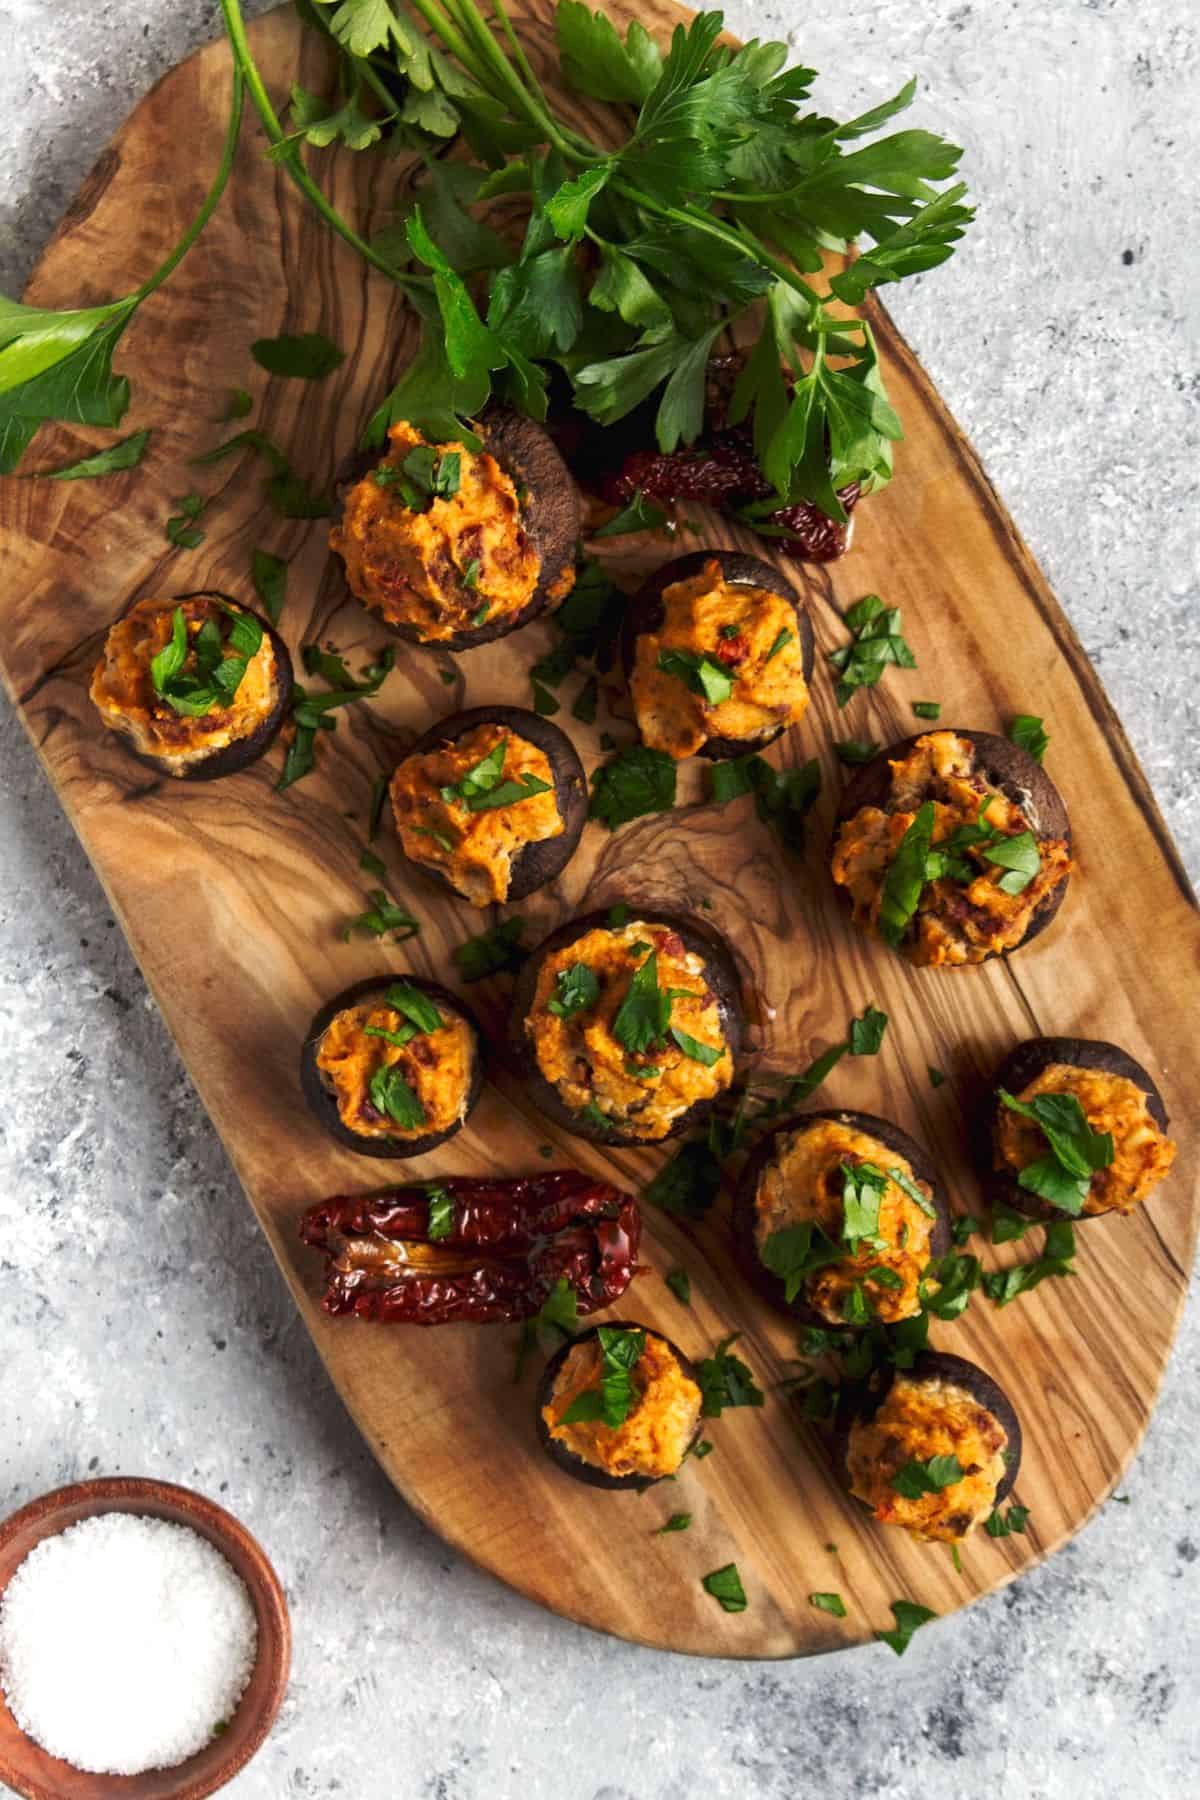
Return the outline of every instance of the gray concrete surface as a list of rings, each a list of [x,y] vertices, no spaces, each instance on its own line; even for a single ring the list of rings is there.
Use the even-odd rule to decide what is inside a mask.
[[[1200,1792],[1200,1731],[1191,1683],[1200,1650],[1196,1308],[1186,1318],[1160,1404],[1125,1494],[1056,1558],[1013,1588],[923,1634],[902,1663],[880,1646],[817,1664],[753,1667],[654,1656],[590,1635],[536,1610],[455,1559],[405,1511],[374,1466],[331,1392],[98,888],[13,719],[2,716],[0,738],[0,1516],[47,1487],[95,1470],[156,1471],[222,1496],[270,1546],[292,1596],[297,1639],[294,1682],[277,1732],[232,1792],[241,1800],[508,1800],[751,1800],[818,1791],[829,1800],[953,1800],[987,1791],[1040,1800]],[[730,5],[730,23],[744,34],[790,35],[799,56],[822,69],[831,107],[878,99],[915,71],[924,85],[916,118],[961,140],[981,219],[952,266],[906,288],[894,307],[1048,572],[1120,710],[1195,876],[1200,869],[1195,688],[1200,677],[1195,561],[1197,494],[1195,185],[1198,28],[1187,0],[863,0],[801,21],[799,7]],[[16,293],[50,227],[113,129],[155,76],[216,29],[212,0],[0,0],[0,289]]]

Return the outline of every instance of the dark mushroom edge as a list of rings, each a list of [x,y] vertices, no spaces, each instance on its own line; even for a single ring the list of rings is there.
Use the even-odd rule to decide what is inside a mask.
[[[746,1274],[761,1294],[796,1322],[827,1330],[833,1328],[828,1318],[799,1297],[789,1305],[785,1298],[785,1283],[764,1265],[759,1254],[756,1236],[756,1193],[762,1173],[774,1158],[779,1137],[825,1121],[845,1125],[876,1139],[910,1164],[916,1178],[928,1185],[937,1215],[931,1226],[930,1262],[944,1256],[951,1246],[951,1214],[929,1154],[899,1127],[877,1116],[854,1110],[820,1110],[796,1115],[776,1126],[757,1143],[742,1172],[735,1191],[732,1218],[735,1246]],[[850,1331],[870,1329],[877,1321],[859,1327],[843,1322],[836,1329]]]
[[[1074,1225],[1122,1215],[1111,1210],[1070,1215],[1020,1186],[1015,1172],[995,1168],[993,1157],[993,1127],[1001,1104],[997,1094],[1001,1087],[1016,1096],[1050,1065],[1060,1064],[1126,1078],[1146,1095],[1149,1114],[1165,1135],[1170,1125],[1163,1097],[1149,1072],[1124,1050],[1106,1041],[1067,1037],[1040,1037],[1027,1040],[1011,1050],[994,1074],[975,1121],[974,1148],[984,1194],[989,1206],[1006,1205],[1037,1221],[1048,1222],[1069,1218]]]
[[[550,1404],[556,1379],[570,1351],[577,1345],[598,1336],[598,1325],[566,1341],[548,1362],[539,1381],[535,1405],[535,1420],[539,1443],[554,1463],[567,1474],[588,1485],[607,1490],[643,1491],[670,1477],[614,1476],[577,1456],[552,1435],[542,1415],[542,1408]],[[687,1377],[700,1387],[699,1372],[692,1360],[664,1333],[640,1322],[627,1320],[603,1320],[604,1327],[620,1330],[639,1330],[657,1338],[666,1345]],[[688,1446],[688,1455],[703,1435],[704,1420],[701,1415]]]
[[[532,1099],[542,1113],[562,1129],[595,1143],[614,1145],[661,1144],[688,1131],[711,1111],[716,1099],[701,1099],[688,1108],[662,1137],[644,1138],[633,1132],[602,1128],[567,1107],[550,1081],[542,1073],[524,1026],[532,1006],[544,957],[570,945],[592,929],[609,928],[609,908],[570,919],[550,934],[528,957],[517,975],[508,1030],[509,1051],[526,1079]],[[720,1025],[732,1060],[736,1065],[742,1044],[744,1014],[740,980],[732,953],[714,930],[686,917],[639,906],[635,901],[626,902],[630,919],[665,927],[677,933],[688,951],[705,959],[708,985],[717,1003]]]
[[[336,1142],[357,1154],[379,1158],[406,1159],[427,1153],[452,1137],[461,1129],[480,1098],[484,1079],[483,1035],[472,1008],[441,984],[406,973],[394,973],[379,977],[369,977],[355,984],[325,1004],[314,1016],[301,1047],[300,1078],[303,1094],[314,1116]],[[401,983],[417,988],[439,1007],[457,1014],[469,1025],[474,1037],[473,1065],[463,1117],[446,1129],[407,1139],[366,1137],[348,1129],[339,1115],[336,1096],[324,1081],[316,1060],[319,1042],[337,1014],[377,994],[382,998],[388,988]]]
[[[1040,763],[1018,746],[1000,735],[938,724],[931,727],[931,731],[948,731],[972,743],[976,752],[976,771],[1022,810],[1036,838],[1063,838],[1069,855],[1072,850],[1072,834],[1065,801]],[[886,747],[869,762],[856,769],[843,792],[834,822],[834,844],[840,825],[866,805],[886,810],[891,790],[891,761],[903,759],[928,732],[921,732]],[[1021,942],[998,953],[1008,957],[1037,937],[1055,918],[1070,884],[1069,874],[1038,907]]]
[[[124,733],[106,724],[104,728],[135,761],[173,780],[208,781],[239,773],[261,757],[273,744],[289,712],[294,684],[294,672],[291,656],[284,641],[268,619],[250,607],[219,590],[208,588],[171,596],[172,601],[181,602],[202,598],[213,598],[254,619],[270,642],[276,659],[277,695],[270,712],[251,732],[207,756],[181,767],[171,757],[159,757],[139,751]]]
[[[1006,1433],[1005,1472],[997,1487],[993,1505],[997,1508],[1010,1494],[1018,1477],[1022,1455],[1022,1432],[1018,1416],[1009,1398],[992,1376],[972,1361],[951,1353],[929,1350],[919,1354],[910,1369],[898,1369],[890,1365],[879,1365],[861,1382],[846,1385],[840,1392],[830,1449],[837,1481],[849,1495],[852,1486],[847,1461],[852,1425],[872,1420],[898,1377],[912,1382],[935,1381],[953,1385],[969,1393],[973,1399],[995,1417]],[[850,1498],[869,1511],[856,1495]]]
[[[637,638],[661,627],[665,611],[662,595],[667,587],[701,573],[707,562],[718,561],[726,585],[765,589],[788,601],[795,613],[805,682],[811,690],[815,658],[815,637],[807,606],[786,577],[774,565],[740,552],[716,549],[689,553],[666,564],[651,575],[630,601],[623,619],[620,643],[622,662],[627,682],[631,678],[636,656]],[[757,736],[744,739],[716,736],[708,738],[697,754],[713,761],[733,758],[766,748],[780,737],[786,728],[781,724]]]
[[[558,837],[524,845],[511,860],[507,903],[521,900],[555,879],[573,856],[588,816],[588,793],[584,768],[572,741],[559,726],[528,709],[497,705],[466,710],[449,716],[424,733],[398,761],[397,768],[410,759],[436,751],[483,725],[494,724],[533,744],[545,754],[552,770],[557,807],[565,829]],[[410,865],[461,900],[462,896],[441,868],[406,858]]]
[[[439,639],[424,639],[412,625],[389,621],[373,608],[366,609],[380,626],[404,640],[434,651],[458,652],[486,644],[512,633],[559,604],[569,589],[563,586],[574,565],[582,526],[582,506],[577,486],[559,451],[543,427],[527,416],[496,407],[472,426],[485,448],[525,495],[521,505],[522,521],[541,562],[537,585],[529,601],[519,611]],[[353,453],[342,464],[336,476],[332,523],[340,522],[347,492],[385,459],[387,446]]]

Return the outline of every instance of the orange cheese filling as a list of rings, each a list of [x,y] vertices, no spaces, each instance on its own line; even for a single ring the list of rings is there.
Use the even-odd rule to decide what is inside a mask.
[[[504,901],[508,896],[513,860],[526,845],[559,837],[565,828],[558,806],[550,760],[540,748],[496,724],[483,724],[445,747],[401,761],[391,780],[390,797],[404,853],[413,861],[439,870],[464,897],[477,907]],[[547,784],[547,789],[500,807],[472,811],[462,797],[446,800],[441,790],[453,787],[503,741],[505,745],[502,779],[506,782],[532,777]]]
[[[1071,1094],[1077,1098],[1092,1130],[1112,1134],[1114,1151],[1113,1164],[1093,1172],[1084,1214],[1131,1213],[1166,1175],[1175,1159],[1176,1144],[1163,1133],[1150,1113],[1144,1091],[1124,1076],[1057,1064],[1048,1066],[1014,1098],[1027,1103],[1038,1095]],[[1035,1121],[1026,1119],[999,1104],[993,1131],[995,1168],[1015,1174],[1048,1152],[1048,1143]]]
[[[714,1097],[733,1082],[733,1060],[723,1034],[717,1001],[708,986],[702,957],[686,948],[678,934],[664,925],[633,921],[620,928],[596,928],[544,959],[526,1026],[539,1068],[570,1110],[580,1113],[595,1107],[605,1122],[648,1139],[661,1139],[691,1106]],[[652,951],[656,953],[658,986],[676,990],[669,1024],[720,1055],[710,1067],[687,1055],[672,1037],[635,1056],[614,1036],[614,1024],[633,977]],[[595,1004],[564,1018],[548,1009],[556,997],[558,977],[578,965],[590,970],[600,985]]]
[[[844,1222],[842,1165],[868,1163],[888,1174],[897,1170],[933,1203],[929,1185],[918,1180],[910,1164],[881,1142],[847,1124],[823,1120],[778,1138],[775,1158],[762,1170],[755,1198],[755,1238],[760,1254],[773,1233],[812,1220],[835,1244],[841,1242]],[[879,1249],[860,1240],[856,1252],[813,1273],[806,1282],[801,1297],[833,1326],[844,1323],[847,1296],[860,1283],[875,1320],[891,1325],[920,1311],[919,1283],[930,1261],[930,1239],[935,1221],[891,1178],[881,1195],[877,1236],[885,1246]],[[872,1280],[872,1272],[883,1269],[899,1278],[900,1286],[888,1286]]]
[[[368,1026],[401,1034],[406,1018],[380,1000],[353,1005],[337,1013],[322,1036],[315,1058],[323,1079],[335,1096],[342,1125],[363,1137],[413,1139],[449,1129],[465,1117],[477,1047],[474,1031],[465,1019],[437,1001],[443,1024],[439,1030],[418,1033],[402,1048],[364,1030]],[[417,1126],[405,1128],[375,1106],[371,1096],[371,1080],[383,1068],[395,1068],[416,1095],[425,1117]]]
[[[451,496],[435,496],[423,510],[415,511],[406,502],[403,483],[395,479],[377,480],[378,473],[400,472],[406,457],[426,442],[407,422],[390,427],[388,452],[379,465],[346,494],[342,519],[330,530],[330,547],[344,559],[347,584],[356,597],[389,623],[413,627],[423,641],[441,641],[482,624],[498,622],[522,610],[534,595],[542,565],[523,524],[520,502],[512,479],[486,450],[476,453],[455,441],[435,446],[439,458],[458,457],[458,486]]]
[[[630,687],[643,742],[679,760],[696,754],[709,738],[724,737],[750,742],[801,719],[809,700],[795,610],[785,599],[771,591],[726,583],[714,559],[698,575],[672,584],[663,591],[664,617],[657,631],[639,635]],[[658,667],[660,656],[672,652],[707,658],[725,672],[734,685],[727,699],[714,703],[692,689],[680,675]]]
[[[923,735],[906,758],[891,762],[892,788],[888,809],[865,806],[841,824],[832,859],[833,882],[849,890],[855,922],[876,932],[885,876],[923,801],[932,800],[935,809],[934,846],[951,837],[958,827],[977,824],[981,805],[986,804],[986,823],[1012,838],[1032,828],[1018,805],[974,773],[975,755],[971,742],[949,731]],[[947,876],[925,884],[914,920],[901,947],[907,959],[921,966],[974,964],[1019,945],[1028,931],[1035,913],[1069,875],[1072,865],[1065,839],[1036,838],[1041,868],[1020,894],[1007,894],[999,884],[1007,871],[987,862],[979,852],[966,853],[978,872],[967,885]]]
[[[852,1493],[870,1507],[879,1523],[897,1525],[926,1541],[958,1542],[992,1513],[1005,1468],[1004,1454],[1009,1436],[994,1415],[962,1388],[940,1381],[917,1381],[898,1374],[873,1419],[857,1421],[850,1429],[847,1456]],[[955,1455],[964,1474],[941,1491],[908,1498],[895,1491],[891,1480],[908,1462]]]
[[[653,1480],[675,1474],[682,1464],[700,1423],[702,1398],[698,1385],[688,1376],[667,1342],[647,1331],[644,1350],[631,1374],[637,1397],[625,1421],[615,1428],[600,1420],[561,1424],[562,1416],[582,1392],[600,1389],[603,1371],[603,1358],[598,1339],[592,1338],[572,1346],[565,1357],[542,1415],[551,1436],[583,1461],[614,1476],[634,1475]]]
[[[253,734],[270,715],[279,699],[275,649],[265,632],[259,650],[249,661],[231,702],[198,716],[181,715],[153,688],[151,661],[171,640],[175,610],[183,611],[191,640],[210,619],[227,638],[229,614],[209,596],[197,595],[179,599],[147,599],[139,602],[110,628],[91,682],[90,695],[105,725],[127,737],[137,751],[175,765],[169,772],[182,774],[187,766]]]

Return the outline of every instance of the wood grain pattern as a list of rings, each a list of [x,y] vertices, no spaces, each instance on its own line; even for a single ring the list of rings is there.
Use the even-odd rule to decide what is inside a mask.
[[[556,888],[523,904],[531,942],[569,913],[628,897],[679,910],[706,896],[764,1009],[757,1047],[765,1068],[801,1068],[872,1000],[892,1017],[882,1055],[842,1062],[820,1099],[889,1115],[932,1150],[960,1211],[975,1210],[979,1192],[965,1157],[964,1112],[981,1077],[1017,1039],[1040,1031],[1109,1037],[1141,1059],[1161,1083],[1182,1146],[1174,1175],[1137,1218],[1088,1226],[1073,1281],[1048,1283],[1001,1312],[977,1297],[965,1321],[933,1336],[1000,1375],[1022,1415],[1027,1439],[1019,1498],[1033,1509],[1029,1536],[971,1541],[959,1576],[945,1554],[876,1528],[843,1499],[776,1384],[789,1372],[794,1334],[745,1287],[731,1257],[725,1204],[694,1234],[659,1216],[648,1219],[647,1274],[621,1304],[699,1354],[736,1329],[769,1401],[713,1424],[717,1453],[648,1498],[596,1494],[562,1477],[535,1451],[531,1380],[512,1385],[504,1332],[456,1327],[433,1335],[326,1320],[314,1305],[319,1270],[294,1239],[302,1207],[331,1190],[377,1186],[379,1171],[332,1147],[305,1112],[295,1078],[299,1035],[321,999],[382,966],[447,977],[450,949],[479,926],[472,911],[396,872],[392,884],[423,917],[422,935],[396,952],[338,937],[370,881],[357,869],[373,778],[437,716],[473,703],[528,703],[528,665],[554,638],[546,623],[453,661],[406,649],[379,699],[344,712],[315,777],[276,795],[280,750],[236,779],[183,789],[146,777],[96,725],[85,687],[105,627],[136,597],[212,585],[247,598],[255,544],[292,558],[285,632],[294,648],[320,634],[357,658],[379,635],[342,593],[319,526],[283,523],[262,505],[257,468],[223,462],[195,482],[186,459],[219,439],[212,417],[235,382],[255,391],[256,420],[324,484],[413,343],[402,303],[306,212],[248,122],[231,191],[202,243],[130,330],[123,362],[135,379],[130,425],[155,428],[144,468],[97,484],[5,483],[0,491],[5,671],[32,737],[112,900],[334,1380],[382,1465],[423,1519],[474,1560],[561,1614],[642,1642],[694,1653],[767,1657],[835,1650],[890,1624],[890,1600],[909,1596],[945,1614],[1026,1569],[1077,1531],[1125,1469],[1149,1416],[1184,1294],[1197,1226],[1190,1096],[1198,1082],[1191,1002],[1200,931],[1186,879],[1124,736],[1082,651],[964,441],[886,316],[878,320],[888,384],[908,431],[894,485],[862,507],[850,556],[801,574],[822,651],[841,641],[840,611],[868,590],[902,605],[920,676],[895,676],[840,715],[819,667],[811,713],[773,758],[821,757],[827,780],[804,861],[786,861],[745,800],[720,811],[699,804],[699,769],[684,768],[679,809],[611,835],[593,826]],[[1013,962],[960,973],[916,971],[850,931],[825,872],[823,846],[840,780],[831,737],[908,735],[912,698],[938,697],[947,722],[996,731],[1019,709],[1044,713],[1053,735],[1049,764],[1072,809],[1081,867],[1056,926]],[[29,294],[40,305],[100,298],[140,280],[199,201],[227,101],[229,58],[215,45],[172,72],[135,112],[41,264]],[[637,1186],[663,1152],[612,1154],[556,1137],[500,1069],[466,1132],[412,1170],[422,1175],[543,1168],[537,1147]],[[352,353],[324,383],[265,381],[247,357],[253,337],[320,327]],[[273,92],[322,85],[321,55],[283,11],[258,21],[252,38]],[[316,160],[337,205],[372,230],[386,221],[395,163],[343,156]],[[629,576],[700,541],[763,549],[705,518],[702,537],[617,542],[612,560]],[[203,548],[176,554],[162,537],[171,499],[195,484],[210,494]],[[700,1589],[701,1574],[735,1559],[751,1604],[729,1617]],[[683,1311],[659,1278],[678,1263],[691,1270],[694,1304]],[[535,0],[523,30],[535,54],[546,50],[548,7]],[[67,459],[85,433],[39,439],[44,467]],[[844,1622],[810,1609],[812,1589],[843,1593]],[[696,1515],[687,1536],[650,1535],[677,1506]],[[505,997],[496,984],[471,996],[498,1027]],[[638,10],[662,34],[680,14],[667,0]],[[596,730],[570,725],[588,768],[597,760]],[[927,1064],[951,1077],[934,1091]]]

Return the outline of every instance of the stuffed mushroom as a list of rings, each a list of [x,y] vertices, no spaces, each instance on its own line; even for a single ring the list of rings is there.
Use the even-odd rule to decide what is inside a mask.
[[[89,690],[103,722],[139,762],[175,779],[208,780],[239,772],[264,753],[276,737],[286,713],[293,687],[292,663],[285,644],[266,620],[222,593],[202,591],[164,599],[148,598],[137,603],[109,629]]]
[[[569,738],[556,725],[528,710],[496,706],[463,711],[445,719],[421,737],[399,763],[390,782],[390,799],[402,848],[409,861],[478,907],[522,899],[557,877],[577,848],[587,814],[587,792],[583,766]]]
[[[457,652],[509,634],[559,602],[571,591],[581,515],[578,493],[566,465],[542,427],[526,417],[497,408],[476,425],[477,446],[459,441],[429,442],[412,424],[400,420],[389,428],[387,451],[354,457],[341,484],[329,545],[343,561],[349,590],[393,632],[410,641]]]
[[[726,945],[714,934],[683,918],[623,906],[570,921],[550,935],[525,963],[516,984],[509,1042],[528,1079],[533,1099],[551,1119],[576,1135],[609,1144],[652,1143],[685,1131],[708,1111],[732,1082],[742,1035],[742,1002],[736,966]]]
[[[878,1368],[867,1381],[844,1393],[833,1446],[838,1475],[852,1496],[864,1505],[880,1524],[898,1526],[921,1540],[957,1543],[990,1517],[1015,1484],[1021,1461],[1021,1430],[1015,1410],[999,1385],[979,1366],[957,1355],[930,1351],[919,1355],[910,1369]]]
[[[873,1115],[850,1111],[804,1113],[775,1128],[758,1144],[739,1181],[734,1206],[734,1225],[741,1257],[760,1290],[807,1325],[840,1329],[897,1324],[921,1311],[920,1284],[931,1264],[950,1247],[950,1225],[945,1203],[927,1154],[899,1128]]]
[[[645,744],[678,760],[697,754],[713,759],[733,757],[766,747],[802,717],[807,708],[814,656],[814,634],[806,608],[788,581],[774,567],[758,559],[730,551],[701,551],[675,560],[656,572],[630,603],[623,630],[623,658],[639,729]]]
[[[417,1156],[429,1151],[459,1131],[479,1099],[483,1082],[482,1040],[477,1020],[464,1002],[437,983],[406,975],[393,978],[370,978],[349,988],[317,1012],[301,1049],[301,1086],[314,1115],[339,1144],[362,1155],[396,1158]]]
[[[537,1429],[542,1446],[561,1470],[590,1485],[609,1489],[642,1490],[660,1480],[676,1475],[702,1431],[702,1393],[694,1365],[674,1343],[644,1326],[620,1320],[591,1329],[564,1345],[547,1364],[537,1394]]]
[[[1035,1218],[1090,1219],[1133,1212],[1169,1172],[1176,1153],[1162,1096],[1148,1072],[1122,1049],[1104,1041],[1046,1036],[1026,1041],[1011,1051],[994,1076],[979,1137],[985,1184],[990,1204],[1006,1204]]]
[[[832,858],[833,881],[850,896],[854,921],[919,966],[964,967],[1009,954],[1037,936],[1052,920],[1064,898],[1072,866],[1070,828],[1063,800],[1041,766],[1019,746],[993,734],[946,729],[904,740],[859,769],[848,785],[840,807]]]

